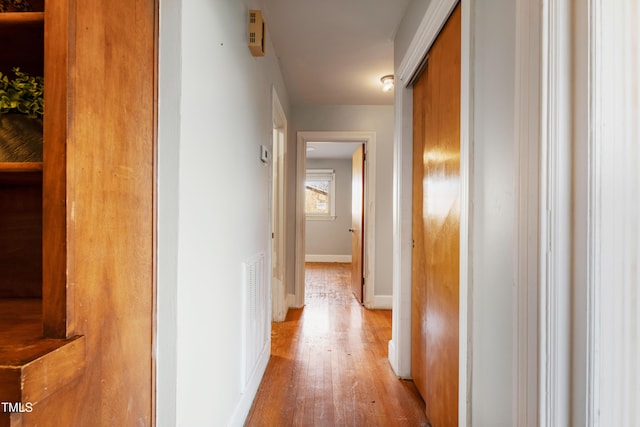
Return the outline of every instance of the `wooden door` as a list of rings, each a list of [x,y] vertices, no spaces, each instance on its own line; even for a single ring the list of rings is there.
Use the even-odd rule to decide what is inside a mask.
[[[429,51],[427,67],[414,86],[413,117],[414,146],[413,159],[413,237],[412,274],[412,377],[425,402],[427,416],[434,426],[458,426],[458,389],[459,257],[460,223],[459,217],[460,181],[460,6],[458,5]]]
[[[363,267],[363,246],[364,240],[363,236],[364,216],[364,147],[362,144],[354,153],[352,157],[352,226],[350,230],[352,238],[352,290],[354,295],[359,302],[363,304],[363,284],[364,280]]]

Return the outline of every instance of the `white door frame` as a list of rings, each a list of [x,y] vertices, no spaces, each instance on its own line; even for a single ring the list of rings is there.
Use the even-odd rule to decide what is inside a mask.
[[[396,112],[394,146],[394,194],[393,213],[394,241],[392,339],[389,343],[389,361],[396,374],[404,379],[411,376],[411,287],[412,221],[412,151],[413,139],[412,124],[413,80],[421,70],[423,60],[459,0],[432,0],[417,31],[396,71],[395,108]],[[461,0],[462,9],[461,62],[461,148],[460,168],[461,178],[460,223],[460,289],[459,312],[459,419],[461,425],[469,425],[470,385],[469,377],[471,366],[469,335],[471,277],[469,268],[470,184],[470,163],[473,149],[470,144],[472,127],[472,106],[471,70],[472,46],[471,31],[472,1]]]
[[[542,245],[540,236],[543,229],[541,222],[542,208],[541,203],[542,185],[540,177],[542,127],[542,92],[543,88],[542,69],[542,11],[537,0],[516,0],[516,50],[514,163],[516,170],[516,230],[514,305],[513,351],[514,363],[513,416],[514,426],[539,426],[541,415],[539,406],[542,388],[539,384],[540,342],[539,337],[541,313],[541,278],[546,276],[541,269]]]
[[[586,236],[574,250],[581,261],[576,263],[585,280],[575,286],[587,317],[579,333],[585,336],[580,349],[586,358],[581,365],[586,366],[586,377],[583,382],[585,403],[577,409],[587,414],[583,425],[595,426],[622,425],[640,425],[640,377],[638,365],[640,350],[639,323],[640,295],[638,291],[640,248],[640,227],[637,222],[640,211],[640,172],[640,147],[639,105],[640,87],[638,83],[640,31],[637,25],[640,13],[637,2],[627,1],[589,0],[584,3],[576,21],[580,23],[574,36],[583,53],[573,70],[580,85],[575,101],[577,113],[574,119],[579,128],[575,130],[578,149],[574,193],[583,194],[581,207],[575,210],[576,236]]]
[[[277,321],[284,321],[288,308],[286,276],[286,225],[285,220],[286,198],[286,176],[285,172],[286,164],[287,119],[278,97],[275,87],[272,87],[272,122],[273,128],[272,155],[272,223],[273,227],[272,232],[279,233],[274,240],[272,235],[270,264],[271,270],[272,320]]]
[[[304,306],[305,296],[305,240],[306,236],[305,199],[305,192],[304,185],[306,174],[306,146],[308,142],[360,142],[364,144],[366,153],[365,168],[364,198],[365,214],[363,274],[365,279],[364,296],[364,307],[372,307],[374,303],[375,265],[375,194],[376,136],[375,132],[359,131],[298,131],[297,136],[296,203],[296,236],[295,259],[295,294],[293,306],[298,307]]]

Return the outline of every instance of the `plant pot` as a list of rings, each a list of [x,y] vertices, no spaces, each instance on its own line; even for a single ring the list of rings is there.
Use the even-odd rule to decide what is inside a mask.
[[[41,162],[43,158],[43,127],[41,119],[36,119],[20,114],[0,114],[0,162]]]

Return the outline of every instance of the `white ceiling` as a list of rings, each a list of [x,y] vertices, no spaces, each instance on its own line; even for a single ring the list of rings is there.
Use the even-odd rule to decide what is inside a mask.
[[[393,73],[393,40],[409,0],[264,0],[264,13],[267,34],[271,39],[281,67],[291,104],[296,105],[320,104],[327,105],[393,105],[393,91],[385,93],[381,91],[380,76]]]

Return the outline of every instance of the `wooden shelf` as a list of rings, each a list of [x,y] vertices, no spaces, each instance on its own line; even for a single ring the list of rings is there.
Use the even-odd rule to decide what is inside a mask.
[[[79,336],[68,339],[45,339],[42,334],[42,303],[40,299],[0,299],[0,402],[30,402],[34,405],[51,395],[83,373],[85,365],[85,337]]]
[[[14,162],[0,161],[0,269],[3,273],[0,277],[0,402],[38,404],[81,376],[85,368],[85,337],[77,336],[67,339],[66,330],[56,338],[45,338],[43,330],[44,318],[43,312],[51,311],[51,298],[44,298],[48,305],[43,305],[43,187],[43,165],[42,156],[14,156],[12,151],[11,156],[5,155],[2,160],[19,160]],[[14,12],[0,13],[0,45],[3,51],[0,57],[0,72],[12,78],[14,67],[19,67],[21,71],[38,76],[44,76],[45,13],[43,0],[31,0],[35,12]],[[0,427],[21,425],[21,413],[3,413],[0,408]],[[57,68],[50,76],[54,82],[58,72]],[[41,154],[42,145],[38,145],[36,152]],[[65,44],[53,35],[52,40]],[[49,26],[48,31],[55,27],[55,23]],[[57,88],[52,86],[51,91],[55,93]]]
[[[0,13],[0,24],[31,24],[44,23],[44,12],[7,12],[3,13]]]
[[[43,168],[43,162],[0,162],[0,173],[15,173],[38,172],[42,172]]]

